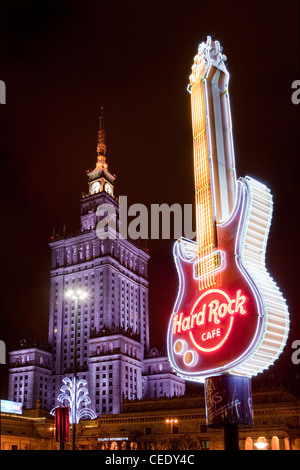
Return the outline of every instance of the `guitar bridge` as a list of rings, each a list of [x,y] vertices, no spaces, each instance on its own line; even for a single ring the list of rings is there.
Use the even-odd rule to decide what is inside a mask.
[[[217,250],[194,263],[193,270],[194,278],[198,280],[208,275],[216,274],[217,273],[225,268],[225,252],[221,251],[222,250]]]

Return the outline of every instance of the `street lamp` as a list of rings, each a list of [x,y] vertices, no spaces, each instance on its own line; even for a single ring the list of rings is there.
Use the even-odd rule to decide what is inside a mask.
[[[178,419],[174,418],[175,419],[171,418],[173,419],[167,419],[164,421],[168,424],[170,424],[171,435],[172,434],[173,436],[173,425],[178,423]],[[170,439],[170,442],[172,446],[172,439]]]
[[[76,389],[77,371],[77,325],[78,303],[79,300],[85,300],[88,296],[87,292],[79,288],[75,290],[71,289],[67,290],[65,294],[67,298],[74,300],[74,347],[73,371],[74,393],[74,403],[72,421],[73,425],[72,442],[72,449],[75,450],[75,444],[76,422],[76,397],[77,393]]]
[[[171,434],[173,434],[173,424],[177,424],[178,423],[178,419],[166,419],[165,422],[169,424],[170,424],[171,430]]]
[[[51,427],[53,426],[49,427],[49,431],[52,431],[52,450],[54,450],[54,446],[55,434],[55,427]]]
[[[254,443],[254,447],[255,446],[257,450],[266,450],[266,448],[267,448],[269,444],[267,443],[265,438],[263,437],[259,437],[256,443]]]

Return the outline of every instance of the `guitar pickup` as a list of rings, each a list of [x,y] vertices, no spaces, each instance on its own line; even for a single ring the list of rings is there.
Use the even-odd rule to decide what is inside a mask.
[[[193,274],[195,279],[200,279],[208,275],[215,274],[225,268],[225,252],[221,251],[222,250],[217,250],[195,262],[193,266]]]

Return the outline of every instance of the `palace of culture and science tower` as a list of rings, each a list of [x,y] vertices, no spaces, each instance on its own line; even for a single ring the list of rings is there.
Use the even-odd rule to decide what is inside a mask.
[[[75,236],[66,234],[54,235],[50,241],[51,254],[49,323],[48,346],[43,348],[36,343],[26,342],[10,353],[8,399],[22,403],[25,409],[35,408],[38,400],[42,409],[50,410],[60,404],[57,399],[65,377],[73,378],[74,357],[77,357],[76,373],[78,378],[86,380],[90,401],[89,407],[97,415],[122,413],[122,400],[179,395],[185,394],[185,382],[173,373],[168,358],[154,349],[150,350],[149,339],[148,266],[149,255],[146,250],[134,242],[119,236],[119,203],[114,191],[114,176],[109,172],[106,160],[106,144],[103,113],[101,109],[97,149],[97,160],[95,170],[88,172],[88,194],[81,197],[80,232]],[[104,239],[98,238],[96,228],[99,221],[97,207],[103,204],[113,205],[117,218],[114,236]],[[89,297],[78,301],[76,309],[75,301],[65,295],[67,289],[80,289],[87,291]],[[76,310],[77,316],[77,328],[75,328]]]

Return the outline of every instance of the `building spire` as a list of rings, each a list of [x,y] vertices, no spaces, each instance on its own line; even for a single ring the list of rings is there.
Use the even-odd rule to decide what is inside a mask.
[[[99,121],[98,142],[97,143],[97,157],[96,170],[105,169],[107,170],[108,166],[106,162],[106,135],[104,127],[104,116],[103,107],[101,107],[101,109]]]

